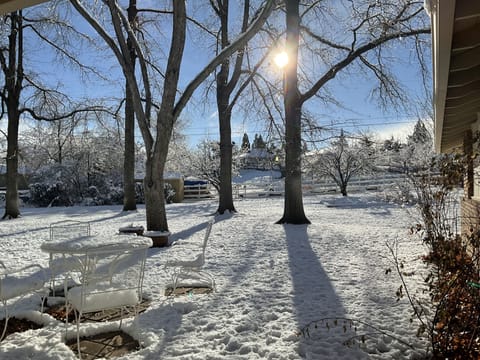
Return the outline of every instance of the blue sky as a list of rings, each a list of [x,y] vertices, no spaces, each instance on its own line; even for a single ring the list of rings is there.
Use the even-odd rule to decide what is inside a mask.
[[[369,97],[372,85],[368,78],[348,74],[336,78],[328,85],[331,91],[343,107],[327,106],[311,101],[306,104],[305,108],[314,113],[320,124],[354,133],[361,131],[366,131],[379,134],[383,139],[392,136],[399,138],[404,137],[406,132],[410,132],[417,118],[413,113],[397,113],[393,111],[382,111]],[[73,95],[81,97],[85,95],[94,93],[100,96],[108,96],[115,94],[120,98],[123,87],[123,79],[112,53],[109,49],[102,57],[96,57],[92,51],[84,54],[85,58],[95,58],[95,65],[100,67],[102,72],[118,82],[108,85],[103,85],[98,81],[94,83],[90,82],[83,83],[69,70],[64,70],[58,65],[55,70],[57,76],[66,86]],[[202,91],[198,90],[192,100],[182,114],[182,118],[187,124],[183,131],[189,145],[193,147],[197,143],[206,138],[214,140],[218,138],[218,120],[215,106],[213,102],[206,102]],[[208,59],[197,39],[192,39],[189,32],[190,41],[185,50],[181,73],[181,84],[185,85],[206,63]],[[257,132],[268,140],[267,125],[264,121],[260,121],[253,116],[245,118],[242,111],[234,111],[232,122],[233,138],[235,142],[240,143],[244,132],[248,133],[251,140]],[[395,71],[411,94],[420,94],[422,87],[418,74],[411,70],[413,66],[409,62],[409,55],[403,48],[399,48],[396,62]],[[41,62],[42,71],[49,72],[49,64],[55,66],[55,59],[45,53]],[[138,7],[148,6],[145,2],[139,1]],[[76,25],[82,24],[84,19],[80,19]],[[82,29],[87,29],[89,25],[81,25]],[[138,131],[138,138],[142,139]]]

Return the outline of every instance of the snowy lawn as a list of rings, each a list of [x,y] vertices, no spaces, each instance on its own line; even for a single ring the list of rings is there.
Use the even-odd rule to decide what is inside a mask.
[[[191,241],[201,242],[206,224],[217,205],[215,200],[167,205],[171,239],[178,242],[171,248],[149,248],[144,289],[152,303],[149,309],[138,317],[138,324],[124,320],[124,330],[140,342],[144,348],[125,357],[131,359],[413,359],[423,356],[427,341],[415,337],[417,324],[410,322],[411,309],[405,297],[398,302],[394,293],[401,283],[394,271],[386,276],[385,270],[392,266],[385,242],[398,239],[408,270],[423,267],[417,256],[425,252],[417,238],[408,235],[408,227],[414,223],[413,210],[382,202],[375,194],[355,194],[345,199],[336,195],[306,196],[304,200],[307,217],[313,222],[310,226],[274,225],[283,212],[283,198],[244,199],[236,202],[237,214],[217,217],[208,245],[206,269],[216,277],[217,291],[213,294],[180,296],[171,301],[164,296],[165,285],[169,280],[162,265],[175,255],[193,248]],[[145,225],[145,212],[143,206],[136,212],[121,212],[120,206],[23,209],[21,219],[0,222],[0,243],[3,261],[9,266],[21,266],[35,262],[48,266],[48,254],[40,252],[40,245],[49,238],[49,223],[67,219],[90,221],[93,234],[115,235],[120,227],[130,224]],[[64,344],[65,336],[64,325],[47,315],[40,316],[38,296],[22,298],[14,310],[16,314],[45,324],[44,328],[11,335],[0,344],[0,359],[75,359],[76,355]],[[357,323],[357,333],[342,321],[333,319],[347,318],[361,320],[393,336],[386,336]],[[119,324],[81,324],[84,334],[93,334],[110,330]],[[298,336],[300,330],[312,320],[333,318],[309,329],[309,337]],[[408,278],[414,288],[420,286],[421,278]],[[371,333],[364,345],[359,334]],[[352,339],[357,341],[347,347],[344,343]],[[408,348],[402,341],[413,345],[415,349]],[[76,336],[73,327],[68,336]]]

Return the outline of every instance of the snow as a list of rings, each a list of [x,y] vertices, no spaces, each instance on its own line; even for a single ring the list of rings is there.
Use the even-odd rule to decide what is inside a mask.
[[[44,269],[37,265],[33,265],[13,271],[0,271],[0,300],[4,301],[7,300],[42,289],[45,283],[48,279]]]
[[[237,200],[235,204],[238,214],[218,215],[208,242],[204,269],[215,277],[216,292],[209,294],[191,294],[171,299],[164,296],[165,285],[172,281],[163,265],[181,251],[194,255],[200,252],[206,225],[218,206],[215,200],[167,205],[169,228],[174,247],[148,249],[144,287],[145,294],[151,301],[150,307],[135,320],[123,320],[122,329],[140,342],[143,348],[118,359],[415,359],[424,356],[428,340],[416,337],[417,323],[411,320],[411,309],[406,297],[397,301],[395,293],[401,282],[394,272],[386,274],[385,270],[393,266],[385,243],[397,240],[406,271],[417,270],[416,275],[407,278],[413,292],[420,292],[422,284],[421,273],[423,266],[418,258],[425,251],[418,238],[410,236],[407,229],[414,223],[413,209],[383,202],[377,194],[356,194],[346,199],[335,195],[304,196],[305,211],[313,225],[275,225],[283,212],[283,199],[279,197],[256,198]],[[48,267],[48,254],[39,250],[41,244],[49,239],[49,224],[61,220],[72,219],[91,222],[92,234],[113,238],[123,224],[145,224],[145,208],[132,212],[121,212],[121,206],[99,206],[94,207],[44,208],[22,208],[22,218],[0,222],[0,247],[6,267],[17,267],[35,263]],[[65,345],[65,325],[46,314],[41,315],[39,297],[32,295],[20,299],[11,312],[44,324],[44,328],[10,335],[0,345],[0,359],[75,359],[77,355]],[[119,322],[80,324],[82,335],[91,335],[115,329]],[[356,319],[381,330],[384,334],[356,322],[357,332],[344,319]],[[312,324],[306,337],[300,334],[307,324],[322,319],[316,328]],[[75,337],[75,325],[69,325],[68,338]],[[371,333],[364,344],[356,335]]]
[[[139,297],[136,290],[128,289],[121,289],[105,286],[86,288],[82,290],[81,286],[71,288],[68,293],[68,297],[72,305],[77,309],[82,309],[83,312],[92,312],[116,307],[136,305],[139,301]]]
[[[264,186],[270,183],[274,180],[278,180],[282,177],[280,171],[276,170],[269,171],[257,170],[252,170],[240,170],[238,176],[233,177],[233,182],[237,184],[248,185],[260,185]]]
[[[152,246],[152,240],[146,237],[138,237],[131,234],[127,235],[121,235],[113,233],[109,234],[101,234],[103,235],[79,236],[67,240],[63,239],[55,239],[43,242],[40,246],[41,250],[47,253],[60,253],[81,254],[88,251],[95,252],[108,252],[133,249],[138,248],[143,248]]]

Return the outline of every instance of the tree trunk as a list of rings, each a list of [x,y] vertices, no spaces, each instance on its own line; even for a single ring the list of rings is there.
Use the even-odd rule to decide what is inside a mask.
[[[168,153],[169,141],[173,131],[173,116],[171,113],[159,111],[158,115],[157,124],[157,136],[153,152],[147,157],[146,164],[146,172],[144,181],[147,230],[152,231],[168,231],[168,225],[166,213],[166,204],[164,192],[164,171]]]
[[[5,79],[5,89],[8,97],[2,99],[6,104],[8,116],[7,145],[7,157],[6,196],[5,213],[3,218],[15,218],[20,217],[18,191],[18,161],[19,155],[18,142],[19,120],[20,118],[19,105],[23,79],[23,39],[22,16],[21,11],[10,14],[11,21],[9,38],[8,65],[3,57],[2,63]]]
[[[6,195],[5,212],[3,218],[16,218],[20,217],[18,191],[18,140],[19,118],[19,114],[16,108],[14,110],[9,108],[14,106],[9,106],[8,113],[8,135],[7,156],[6,163],[7,167],[6,180]]]
[[[165,162],[159,161],[158,157],[148,157],[146,161],[146,172],[144,180],[145,201],[146,215],[147,230],[152,231],[168,231],[168,225],[166,215],[164,191],[164,184],[163,173]]]
[[[219,108],[219,113],[220,135],[220,179],[219,202],[217,212],[222,215],[225,211],[236,212],[233,201],[232,188],[232,151],[231,126],[231,113],[223,106]]]
[[[135,129],[134,131],[135,123],[135,117],[131,97],[131,92],[127,83],[126,90],[125,113],[125,129],[124,152],[124,172],[123,176],[124,180],[124,192],[123,211],[131,211],[137,209],[136,203],[135,180]]]
[[[230,97],[234,88],[238,81],[243,57],[239,52],[234,68],[232,76],[231,83],[229,83],[230,59],[226,58],[222,63],[216,77],[216,93],[217,107],[219,119],[220,143],[220,153],[219,204],[217,213],[222,214],[226,211],[236,212],[233,201],[232,186],[232,150],[231,127],[231,116]],[[218,9],[218,15],[221,23],[220,34],[221,49],[224,49],[230,45],[229,36],[229,0],[217,1]],[[248,17],[248,9],[246,9],[243,16],[243,21],[242,32],[246,29]],[[244,5],[249,6],[248,0]]]
[[[125,98],[125,129],[124,152],[124,182],[123,186],[124,190],[124,198],[123,211],[131,211],[137,209],[136,203],[135,182],[135,114],[133,106],[133,95],[127,80],[126,79]],[[128,9],[128,20],[134,30],[137,16],[136,0],[130,0]],[[136,63],[135,47],[129,34],[127,41],[127,45],[132,66],[133,67],[132,71],[135,76],[135,61]]]
[[[347,196],[347,186],[346,184],[342,184],[340,187],[340,189],[342,196]]]
[[[286,67],[284,77],[284,99],[286,130],[285,139],[286,143],[285,174],[285,192],[284,213],[278,224],[288,223],[295,224],[311,224],[304,212],[302,189],[301,166],[302,147],[301,140],[301,122],[302,104],[298,87],[297,63],[298,59],[299,31],[300,18],[299,15],[299,0],[286,0],[286,11],[287,33],[286,46],[288,50],[289,63]]]

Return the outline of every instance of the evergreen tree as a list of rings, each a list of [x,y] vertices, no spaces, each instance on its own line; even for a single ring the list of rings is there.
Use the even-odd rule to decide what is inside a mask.
[[[247,133],[244,133],[242,140],[241,150],[244,151],[249,151],[250,149],[250,143],[249,138]]]
[[[252,146],[252,150],[253,148],[258,149],[262,149],[266,148],[266,144],[261,134],[255,134],[255,137]]]
[[[411,144],[427,144],[431,142],[432,138],[430,133],[426,127],[423,121],[419,119],[416,124],[415,126],[412,134],[408,136],[408,143]]]

